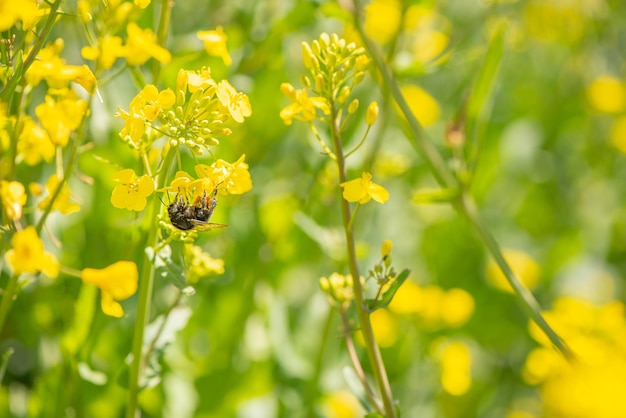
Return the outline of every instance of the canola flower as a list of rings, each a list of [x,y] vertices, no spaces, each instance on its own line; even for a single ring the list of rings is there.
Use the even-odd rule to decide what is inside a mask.
[[[385,188],[372,182],[372,176],[370,173],[364,172],[360,178],[348,181],[340,184],[343,189],[343,198],[349,202],[357,202],[361,204],[364,204],[368,202],[372,199],[382,204],[383,204],[389,199],[389,193]]]
[[[49,195],[39,202],[38,208],[44,210],[52,203],[52,210],[56,210],[66,215],[80,210],[80,206],[77,204],[70,201],[71,197],[71,193],[67,183],[63,183],[59,192],[54,201],[52,199],[61,182],[57,174],[53,174],[48,179],[45,187]]]
[[[199,31],[197,33],[197,37],[203,42],[205,50],[209,55],[221,58],[226,66],[230,66],[232,63],[232,59],[228,51],[226,43],[227,37],[223,30],[222,26],[217,26],[215,30]]]
[[[11,240],[11,249],[5,253],[5,259],[12,269],[15,274],[29,273],[34,274],[41,272],[50,277],[55,279],[58,275],[60,266],[55,257],[44,249],[44,245],[33,226],[30,226],[25,229],[14,234]]]
[[[85,283],[97,286],[101,291],[101,307],[104,313],[110,316],[118,318],[122,317],[124,313],[123,309],[119,301],[127,299],[136,292],[138,283],[138,271],[135,263],[128,261],[119,261],[103,269],[86,268],[82,270],[80,277]]]
[[[115,187],[112,193],[111,200],[112,205],[117,208],[136,211],[140,211],[145,208],[147,201],[147,197],[151,195],[155,188],[153,180],[146,174],[138,178],[133,169],[125,169],[120,171],[115,175],[114,180],[122,183]]]

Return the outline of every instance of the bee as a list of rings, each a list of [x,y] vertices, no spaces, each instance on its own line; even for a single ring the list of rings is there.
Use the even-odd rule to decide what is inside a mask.
[[[167,208],[169,219],[173,226],[180,230],[186,231],[190,230],[207,231],[216,228],[228,227],[225,224],[213,223],[208,222],[212,215],[217,203],[217,188],[215,188],[209,197],[205,190],[203,195],[196,198],[192,204],[182,195],[179,192],[172,203]]]

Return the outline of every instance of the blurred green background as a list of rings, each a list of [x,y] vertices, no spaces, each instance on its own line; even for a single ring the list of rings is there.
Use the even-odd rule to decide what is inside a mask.
[[[325,31],[351,37],[333,4],[321,1],[177,1],[174,6],[168,47],[174,58],[163,70],[163,87],[173,87],[178,69],[210,66],[215,80],[226,79],[250,97],[253,115],[215,150],[216,157],[232,161],[245,153],[255,187],[247,195],[221,198],[214,219],[231,227],[199,235],[196,244],[225,262],[225,275],[200,280],[171,315],[147,369],[147,386],[139,396],[145,417],[363,417],[354,392],[354,380],[339,328],[341,324],[318,286],[318,278],[336,272],[347,274],[335,171],[303,123],[285,126],[278,114],[288,102],[279,89],[283,81],[298,85],[303,69],[300,46]],[[599,305],[624,300],[623,278],[626,273],[626,122],[626,9],[622,1],[500,1],[457,0],[446,2],[425,1],[381,2],[406,12],[397,39],[383,45],[402,85],[417,85],[437,102],[415,100],[416,113],[432,114],[425,128],[451,164],[456,164],[442,138],[470,93],[496,25],[505,25],[507,38],[495,85],[492,108],[480,138],[482,142],[472,190],[485,221],[503,247],[523,253],[519,263],[537,282],[533,292],[546,310],[560,297],[569,296]],[[382,112],[370,138],[349,165],[352,179],[367,169],[390,193],[389,202],[361,207],[355,226],[362,272],[379,261],[379,248],[385,238],[393,240],[393,265],[412,271],[405,298],[421,307],[390,309],[374,321],[392,386],[404,417],[564,417],[546,405],[550,395],[523,377],[528,354],[539,345],[528,333],[528,320],[512,296],[487,281],[488,256],[467,223],[447,205],[416,205],[411,198],[418,189],[436,185],[425,164],[406,141],[403,121],[370,75],[357,93],[362,102],[361,121],[368,101],[378,100]],[[62,274],[57,280],[38,280],[23,288],[0,338],[0,350],[14,348],[0,391],[0,415],[20,417],[122,417],[137,296],[122,302],[127,316],[116,320],[101,313],[97,292]],[[109,201],[117,166],[139,169],[139,162],[117,136],[124,122],[113,117],[118,105],[125,108],[138,91],[126,72],[101,89],[103,103],[94,101],[89,128],[94,147],[80,156],[78,170],[95,180],[90,186],[73,179],[69,186],[82,206],[78,214],[51,217],[51,230],[64,245],[58,253],[61,263],[73,268],[104,267],[120,259],[142,261],[140,219],[137,214],[113,208]],[[441,321],[441,294],[453,288],[464,289],[473,298],[473,311],[466,321]],[[195,31],[212,29],[222,24],[234,64],[230,67],[204,53]],[[84,37],[80,24],[70,17],[59,22],[52,37],[64,37],[66,61],[79,64]],[[176,294],[166,278],[156,278],[151,321],[159,321]],[[455,394],[446,388],[445,373],[450,367],[468,375],[469,386]],[[140,15],[141,27],[153,26],[154,4]],[[22,173],[24,181],[44,177],[40,169]],[[73,347],[72,339],[85,332],[81,346]],[[456,356],[446,356],[446,347],[460,348]],[[93,314],[93,323],[85,330],[80,324]],[[365,127],[355,125],[355,142]],[[367,371],[365,352],[356,344]]]

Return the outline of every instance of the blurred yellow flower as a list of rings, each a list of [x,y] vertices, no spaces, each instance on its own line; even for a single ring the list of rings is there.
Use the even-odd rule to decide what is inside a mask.
[[[385,188],[371,181],[372,177],[370,173],[363,172],[361,178],[355,179],[339,184],[343,189],[343,198],[350,202],[357,202],[363,205],[373,199],[383,205],[389,198],[389,193]]]
[[[441,318],[445,324],[451,327],[458,327],[466,323],[473,313],[475,304],[472,296],[465,290],[458,288],[453,288],[446,291],[441,302]]]
[[[364,30],[368,36],[382,44],[385,44],[393,40],[400,28],[402,17],[402,2],[399,0],[374,0],[365,7],[365,15]]]
[[[598,77],[591,82],[587,88],[586,92],[589,103],[595,109],[604,113],[618,113],[622,111],[626,108],[626,89],[621,81],[614,77],[606,75]]]
[[[439,361],[441,368],[441,384],[444,390],[451,395],[456,396],[460,396],[466,393],[471,387],[471,368],[472,360],[470,351],[468,347],[465,343],[458,341],[436,340],[433,344],[434,357]]]
[[[331,393],[324,398],[323,405],[324,417],[329,418],[359,418],[363,416],[363,410],[355,396],[349,392],[345,391],[337,391]]]
[[[221,104],[227,109],[229,113],[236,122],[241,123],[244,121],[244,117],[248,117],[252,114],[248,96],[243,93],[239,92],[226,80],[221,80],[217,86],[217,96]]]
[[[382,245],[381,248],[381,255],[383,258],[389,256],[391,252],[393,246],[393,242],[389,239],[385,239],[387,240],[384,240]]]
[[[63,214],[68,214],[79,211],[80,207],[78,204],[70,202],[71,197],[71,193],[66,183],[64,183],[52,205],[52,210],[57,210]],[[47,208],[60,183],[60,181],[57,175],[53,173],[46,182],[46,189],[49,195],[38,204],[38,209],[44,210]]]
[[[410,280],[406,280],[397,291],[389,306],[389,310],[395,313],[405,315],[419,312],[422,301],[422,288]]]
[[[153,58],[161,63],[166,64],[171,61],[171,55],[169,51],[159,45],[155,34],[149,29],[142,30],[135,22],[130,22],[127,26],[127,32],[128,36],[127,43],[123,49],[123,54],[128,64],[138,66],[144,64],[148,59]]]
[[[156,86],[149,84],[143,88],[141,92],[134,97],[129,106],[130,113],[136,115],[143,115],[148,121],[154,121],[164,109],[168,109],[172,107],[176,100],[174,92],[170,89],[166,89],[159,92]]]
[[[331,305],[346,308],[354,298],[353,284],[352,275],[344,275],[334,272],[328,277],[321,277],[319,281],[320,288],[328,295]]]
[[[5,253],[5,259],[11,266],[15,274],[28,273],[34,274],[42,272],[47,276],[53,278],[57,278],[59,271],[59,264],[55,257],[44,250],[44,245],[33,226],[30,226],[25,229],[14,234],[11,241],[11,249]]]
[[[81,273],[81,278],[85,283],[92,284],[100,288],[102,293],[101,298],[101,308],[105,314],[118,318],[122,317],[124,312],[122,307],[118,301],[126,299],[134,294],[137,290],[138,278],[138,271],[135,263],[128,261],[119,261],[103,269],[84,268]]]
[[[515,275],[528,289],[532,290],[537,284],[540,278],[541,272],[541,268],[533,258],[525,252],[506,248],[503,252],[504,257]],[[513,289],[508,282],[505,276],[494,261],[490,259],[486,268],[486,275],[487,281],[498,289],[508,292],[513,293]]]
[[[220,57],[226,66],[230,66],[232,64],[232,60],[230,56],[226,45],[227,37],[221,26],[217,26],[215,30],[203,31],[197,32],[197,37],[204,43],[204,47],[207,53],[212,56]]]
[[[98,61],[97,68],[101,70],[105,70],[111,68],[117,59],[123,56],[122,37],[107,35],[97,41],[100,43],[96,46],[86,46],[81,49],[81,54],[84,59],[89,60]]]
[[[88,109],[88,103],[80,98],[71,90],[66,90],[56,99],[47,95],[44,102],[36,107],[35,111],[43,127],[46,129],[53,144],[63,147],[67,144],[71,134],[81,123]]]
[[[18,21],[22,21],[22,30],[28,30],[35,26],[43,14],[39,9],[39,3],[34,0],[8,0],[6,1],[0,1],[0,31],[5,31],[9,29]]]
[[[402,87],[401,91],[411,111],[420,123],[425,127],[431,126],[438,121],[440,114],[440,109],[436,100],[427,92],[418,86],[412,85],[407,85]]]
[[[18,160],[24,162],[28,165],[33,166],[39,164],[43,158],[46,162],[51,162],[55,153],[55,148],[48,135],[47,131],[26,114],[21,117],[21,123],[22,123],[17,146],[18,154]]]
[[[185,247],[186,253],[185,257],[187,268],[187,282],[192,284],[196,283],[201,279],[223,274],[225,270],[224,267],[224,261],[221,259],[217,259],[212,257],[200,247],[190,244],[186,244]]]
[[[154,190],[154,183],[150,176],[146,175],[137,178],[136,173],[131,169],[123,169],[114,176],[114,180],[122,183],[115,187],[112,193],[111,200],[112,205],[117,208],[139,211],[143,210],[147,202],[147,197],[151,195]]]
[[[22,207],[26,204],[27,198],[24,185],[17,181],[12,181],[0,180],[0,194],[2,205],[7,216],[10,220],[15,221],[19,220],[22,215]]]
[[[419,62],[423,63],[427,63],[436,58],[439,58],[448,45],[449,37],[445,34],[441,32],[433,30],[425,30],[419,32],[415,38],[412,48],[415,59]]]
[[[615,301],[600,305],[564,296],[555,302],[552,310],[544,313],[546,319],[559,335],[565,340],[576,356],[575,363],[569,363],[556,351],[534,323],[529,323],[530,334],[542,345],[528,355],[523,371],[523,377],[528,383],[540,385],[541,397],[545,416],[558,416],[572,418],[614,418],[626,416],[626,403],[622,402],[626,390],[626,323],[625,308],[623,302]]]
[[[611,140],[612,145],[616,147],[622,153],[626,154],[626,116],[619,116],[613,123],[610,134]]]

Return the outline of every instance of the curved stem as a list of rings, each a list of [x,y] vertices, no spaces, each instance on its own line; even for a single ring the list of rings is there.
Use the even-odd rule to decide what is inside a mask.
[[[340,197],[342,215],[346,240],[349,264],[349,269],[353,279],[353,284],[357,314],[366,349],[377,384],[383,401],[386,418],[395,418],[396,416],[392,392],[380,351],[375,339],[368,311],[365,305],[363,287],[361,282],[357,260],[355,240],[351,221],[352,217],[348,201]],[[332,103],[331,108],[331,135],[334,143],[336,159],[339,175],[339,184],[347,181],[345,158],[343,152],[336,108]]]
[[[154,278],[154,258],[158,252],[154,251],[152,257],[145,254],[140,278],[137,311],[134,327],[132,346],[132,362],[130,368],[128,391],[128,403],[126,411],[126,418],[134,418],[137,407],[137,401],[139,390],[139,380],[142,372],[143,358],[143,343],[145,327],[148,323]],[[168,152],[166,156],[161,170],[158,177],[158,188],[162,188],[166,183],[170,167],[177,149],[173,147]],[[156,194],[152,198],[151,206],[144,216],[148,219],[154,219],[160,208],[161,203]],[[146,242],[146,246],[156,249],[157,245],[157,227],[153,226],[148,229],[148,238]]]

